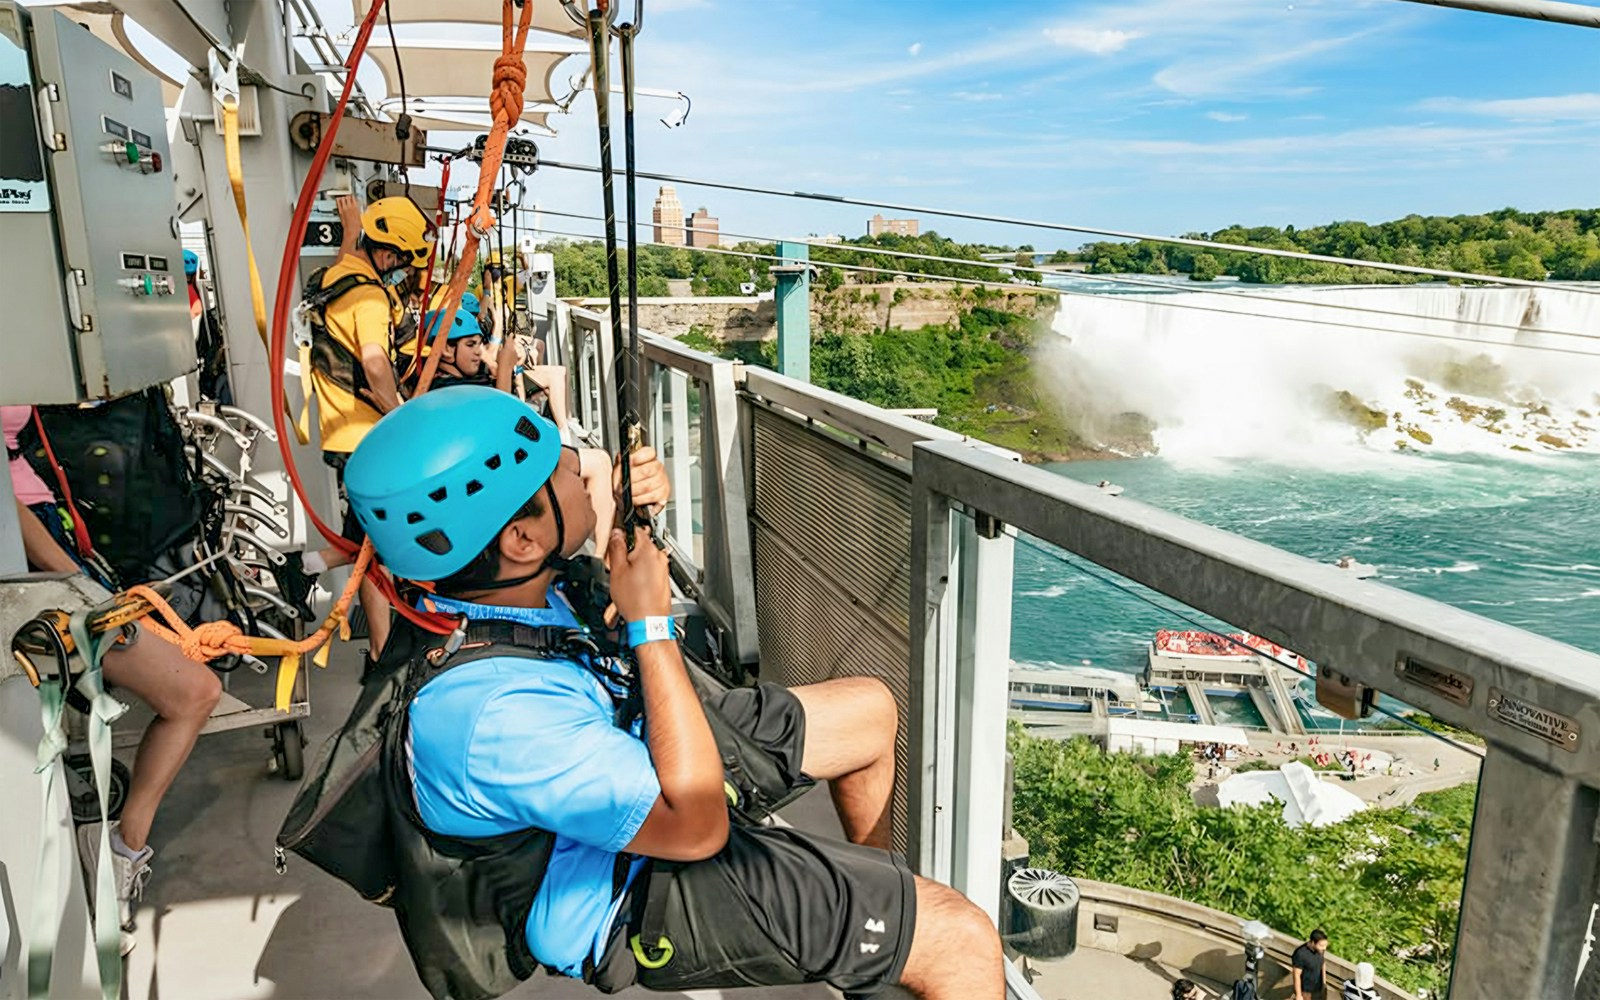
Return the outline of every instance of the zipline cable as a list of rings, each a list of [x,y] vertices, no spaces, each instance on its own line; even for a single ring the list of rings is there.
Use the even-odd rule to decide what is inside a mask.
[[[1194,288],[1134,275],[1106,275],[1071,273],[1071,279],[1113,285],[1134,285],[1161,290],[1166,293],[1211,295],[1260,303],[1266,302],[1414,320],[1422,322],[1508,331],[1524,334],[1574,338],[1585,340],[1600,340],[1600,333],[1593,334],[1491,321],[1428,316],[1410,312],[1344,303],[1325,302],[1263,294],[1240,288],[1202,287],[1204,283],[1193,283]],[[1003,262],[925,254],[857,244],[784,239],[788,242],[798,242],[818,250],[885,256],[1049,276],[1063,273],[1039,267],[1025,267]],[[776,243],[779,238],[724,230],[719,234],[757,242]],[[544,214],[587,221],[600,221],[600,217],[590,214],[544,209]],[[813,257],[811,263],[815,266],[835,266],[835,262]],[[1040,284],[1041,288],[1059,292],[1071,293],[1057,285]],[[919,272],[894,272],[921,274],[926,277],[956,279],[948,276]],[[1264,318],[1281,318],[1255,313],[1239,313]],[[1374,328],[1389,333],[1391,328]],[[1365,287],[1407,287],[1386,285]],[[1142,297],[1133,301],[1150,302]]]
[[[716,181],[652,172],[640,172],[638,176],[646,179],[755,194],[875,208],[920,215],[932,215],[1054,231],[1104,236],[1109,238],[1152,242],[1323,263],[1329,263],[1473,282],[1523,287],[1549,287],[1547,282],[1357,259],[1300,251],[1226,243],[1202,238],[1153,235],[1084,225],[1061,223],[951,209],[908,205],[840,195],[780,190],[750,185]],[[540,166],[571,171],[594,172],[599,169],[591,165],[542,159]],[[1583,293],[1600,295],[1600,289],[1578,288]]]

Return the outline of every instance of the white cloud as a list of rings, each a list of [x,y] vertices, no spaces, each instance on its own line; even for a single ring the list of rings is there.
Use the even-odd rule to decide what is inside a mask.
[[[1144,32],[1113,29],[1068,26],[1045,29],[1046,38],[1057,45],[1099,55],[1109,54],[1121,51],[1132,41],[1142,36]]]
[[[1247,119],[1248,115],[1244,114],[1219,111],[1211,111],[1206,114],[1206,117],[1214,121],[1228,123],[1243,121]]]
[[[976,103],[997,101],[1002,100],[1004,95],[991,91],[984,90],[980,91],[961,90],[952,92],[951,96],[956,99]]]
[[[1517,120],[1555,121],[1560,120],[1587,121],[1600,121],[1600,93],[1576,93],[1565,95],[1493,100],[1473,100],[1458,98],[1434,98],[1420,102],[1417,108],[1428,111],[1479,115]]]
[[[910,56],[914,57],[919,56],[923,48],[923,43],[919,41],[909,46],[907,50]]]
[[[1156,73],[1153,80],[1162,89],[1189,96],[1219,95],[1244,90],[1258,93],[1260,75],[1283,66],[1299,66],[1312,57],[1340,49],[1373,33],[1374,28],[1338,37],[1317,39],[1289,48],[1267,48],[1253,55],[1233,53],[1211,60],[1201,59],[1180,61]],[[1274,94],[1283,94],[1283,87],[1274,87]],[[1300,92],[1309,92],[1309,88],[1294,88]]]

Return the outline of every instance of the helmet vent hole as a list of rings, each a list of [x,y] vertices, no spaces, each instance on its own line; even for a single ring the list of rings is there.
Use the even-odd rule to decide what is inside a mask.
[[[375,508],[373,512],[376,519],[382,521],[387,519],[387,513],[385,509],[379,508]]]
[[[498,470],[502,464],[502,458],[499,454],[489,457],[485,462],[485,466],[491,471]]]
[[[540,441],[540,432],[537,426],[531,420],[525,417],[520,417],[515,429],[516,433],[531,441],[536,442]]]
[[[447,487],[441,487],[438,489],[427,494],[431,500],[437,503],[442,502],[447,498]]]
[[[483,489],[482,483],[477,480],[471,480],[466,484],[465,491],[468,496],[474,495]]]
[[[425,519],[422,514],[418,512],[407,513],[406,520],[408,524],[416,524],[421,522]]]
[[[442,530],[435,529],[416,537],[417,544],[435,555],[444,555],[451,551],[453,545]]]
[[[520,464],[528,458],[528,453],[525,449],[518,448],[513,454],[514,463]]]

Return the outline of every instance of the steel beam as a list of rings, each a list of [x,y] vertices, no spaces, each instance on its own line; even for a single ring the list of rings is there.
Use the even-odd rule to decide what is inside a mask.
[[[996,524],[993,531],[979,531],[970,518],[959,518],[958,522],[959,555],[958,626],[954,647],[954,726],[946,731],[955,745],[951,884],[984,910],[998,926],[1001,902],[1001,853],[1006,811],[1006,731],[1008,714],[1014,547],[1014,535]]]
[[[940,737],[953,731],[954,680],[953,659],[956,603],[951,584],[957,569],[951,538],[952,519],[949,501],[914,478],[910,500],[912,517],[908,737],[908,812],[907,857],[913,870],[924,877],[948,883],[951,872],[951,804],[955,767],[952,741]]]
[[[1554,0],[1405,0],[1413,3],[1574,25],[1583,27],[1600,28],[1600,7]]]
[[[1594,898],[1597,804],[1600,794],[1504,751],[1491,750],[1482,766],[1450,994],[1453,1000],[1546,1000],[1572,996]]]

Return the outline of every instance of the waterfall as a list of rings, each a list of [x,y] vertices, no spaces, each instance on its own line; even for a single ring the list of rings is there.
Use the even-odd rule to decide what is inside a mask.
[[[1040,371],[1065,411],[1094,432],[1095,420],[1134,410],[1156,422],[1156,446],[1169,458],[1248,458],[1326,462],[1398,450],[1551,452],[1600,446],[1600,288],[1461,288],[1444,285],[1384,286],[1245,286],[1219,282],[1210,293],[1184,283],[1172,289],[1064,296],[1053,327],[1062,337],[1039,350]],[[1329,405],[1340,392],[1371,425],[1363,432]],[[1528,348],[1555,347],[1592,352],[1591,358]],[[1105,287],[1065,278],[1059,286],[1087,290]]]

